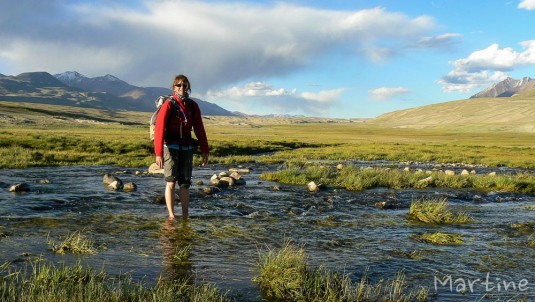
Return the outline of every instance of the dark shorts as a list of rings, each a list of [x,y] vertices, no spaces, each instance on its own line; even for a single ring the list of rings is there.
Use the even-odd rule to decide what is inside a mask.
[[[176,182],[182,187],[189,187],[191,184],[191,180],[193,161],[193,150],[182,150],[182,151],[164,146],[164,177],[167,182]]]

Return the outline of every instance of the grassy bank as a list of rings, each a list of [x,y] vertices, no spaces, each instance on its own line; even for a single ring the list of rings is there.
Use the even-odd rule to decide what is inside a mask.
[[[505,175],[448,175],[441,171],[419,172],[409,172],[396,169],[362,169],[352,166],[347,166],[340,170],[335,167],[315,164],[309,165],[295,164],[288,168],[273,172],[268,172],[261,175],[261,179],[296,185],[304,185],[312,181],[322,184],[346,188],[346,189],[359,191],[379,187],[398,189],[416,188],[421,189],[431,187],[452,188],[456,189],[471,188],[488,192],[492,191],[515,192],[530,194],[535,193],[535,175],[527,174]]]
[[[535,168],[535,133],[484,131],[475,132],[443,129],[439,130],[386,128],[349,120],[307,119],[286,119],[219,117],[210,116],[203,119],[211,145],[211,163],[240,163],[255,162],[278,163],[291,161],[330,160],[334,161],[351,160],[430,161],[527,168]],[[117,165],[131,167],[145,167],[153,163],[153,147],[148,138],[148,121],[151,113],[127,112],[112,112],[101,110],[34,104],[0,102],[0,168],[21,168],[35,166],[68,165]]]

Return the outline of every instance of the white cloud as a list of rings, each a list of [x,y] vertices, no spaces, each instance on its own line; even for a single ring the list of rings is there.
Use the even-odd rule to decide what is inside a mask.
[[[407,88],[403,87],[382,87],[374,89],[368,91],[370,97],[376,100],[387,100],[395,97],[400,95],[409,93],[411,91]]]
[[[282,88],[277,89],[265,82],[252,82],[240,87],[236,86],[225,90],[215,91],[208,91],[204,98],[209,101],[216,103],[220,105],[225,104],[224,108],[228,108],[233,111],[241,111],[250,113],[263,114],[265,109],[270,109],[267,111],[279,114],[302,114],[319,116],[326,115],[331,106],[336,104],[344,88],[314,92],[308,92],[298,93],[296,88],[289,90]]]
[[[229,89],[220,91],[209,91],[208,95],[215,98],[219,98],[228,97],[232,98],[239,97],[253,97],[274,96],[295,95],[295,89],[291,91],[288,91],[282,88],[278,89],[275,89],[270,85],[265,82],[252,82],[247,84],[242,87],[235,86]]]
[[[454,92],[468,93],[474,89],[488,86],[494,84],[503,80],[509,76],[505,73],[500,71],[491,72],[493,71],[483,70],[485,71],[473,72],[471,73],[459,71],[452,71],[446,76],[436,82],[443,86],[442,90],[449,93]]]
[[[39,11],[47,14],[35,14],[31,0],[3,1],[0,16],[0,39],[0,64],[10,67],[7,71],[14,74],[27,71],[44,70],[54,73],[73,69],[91,77],[110,73],[135,85],[150,86],[167,86],[175,73],[186,73],[192,81],[194,92],[203,92],[247,79],[262,78],[288,74],[309,65],[326,54],[339,51],[363,56],[376,61],[381,61],[414,44],[435,27],[435,20],[428,16],[410,17],[400,13],[390,12],[383,8],[349,11],[323,9],[282,3],[263,4],[228,2],[171,0],[167,1],[145,1],[133,8],[121,5],[121,2],[93,1],[84,4],[80,2],[48,1],[39,2]]]
[[[443,86],[442,90],[446,92],[468,92],[473,89],[478,87],[491,85],[504,79],[507,77],[506,71],[511,71],[522,66],[535,65],[535,40],[530,40],[519,43],[523,47],[523,52],[518,52],[509,47],[502,48],[497,44],[493,44],[486,48],[474,52],[467,57],[450,62],[448,62],[455,68],[437,82]]]
[[[519,4],[518,3],[518,8],[520,8],[528,10],[535,10],[535,0],[521,0]]]
[[[345,89],[341,88],[338,89],[328,90],[321,91],[317,93],[307,92],[303,92],[301,95],[302,98],[310,102],[324,103],[328,104],[332,103],[336,100],[338,99],[338,98]]]

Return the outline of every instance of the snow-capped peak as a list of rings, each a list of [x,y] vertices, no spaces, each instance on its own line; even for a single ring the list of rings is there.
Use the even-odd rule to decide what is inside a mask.
[[[81,80],[86,78],[85,76],[75,71],[66,71],[66,72],[58,74],[55,74],[54,77],[66,84],[69,85],[75,82],[80,82]]]

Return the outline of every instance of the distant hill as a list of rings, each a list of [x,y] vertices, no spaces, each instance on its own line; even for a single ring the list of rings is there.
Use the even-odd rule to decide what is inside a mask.
[[[368,121],[369,124],[401,128],[449,128],[462,131],[479,130],[497,130],[527,132],[535,132],[535,80],[525,76],[521,81],[508,78],[476,94],[467,100],[451,101],[387,113]]]
[[[152,112],[155,108],[154,101],[158,96],[170,94],[170,88],[154,87],[139,87],[131,85],[110,74],[101,77],[89,78],[75,71],[52,75],[46,72],[29,72],[14,76],[0,75],[0,101],[7,101],[39,103],[90,108]],[[234,114],[215,104],[195,99],[198,102],[203,115],[213,115],[234,116]]]
[[[447,102],[419,107],[397,111],[381,115],[374,119],[367,123],[388,127],[421,129],[430,128],[447,128],[456,129],[461,131],[484,130],[516,131],[521,132],[535,132],[535,95],[530,97],[517,96],[509,98],[478,98]]]

